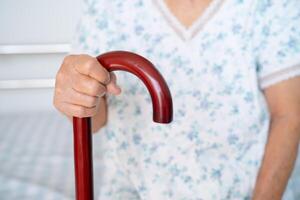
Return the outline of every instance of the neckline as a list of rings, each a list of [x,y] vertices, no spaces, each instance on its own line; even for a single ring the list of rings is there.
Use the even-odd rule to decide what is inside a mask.
[[[217,12],[222,6],[222,5],[225,0],[212,0],[212,1],[197,19],[188,27],[187,27],[181,23],[179,19],[174,15],[164,0],[153,0],[160,13],[161,13],[164,18],[166,22],[176,33],[183,41],[187,41],[192,39],[201,31],[204,26]]]

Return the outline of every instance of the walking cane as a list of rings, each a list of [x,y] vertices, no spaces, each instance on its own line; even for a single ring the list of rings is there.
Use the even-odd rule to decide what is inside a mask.
[[[138,77],[143,81],[149,92],[152,100],[153,112],[153,121],[159,123],[168,123],[172,122],[173,112],[172,98],[168,87],[164,79],[159,72],[150,61],[136,54],[124,51],[115,51],[100,55],[96,58],[102,66],[106,68],[109,72],[118,70],[130,72]],[[93,191],[93,171],[92,148],[91,118],[81,118],[73,117],[74,147],[75,176],[76,188],[76,200],[94,200]]]

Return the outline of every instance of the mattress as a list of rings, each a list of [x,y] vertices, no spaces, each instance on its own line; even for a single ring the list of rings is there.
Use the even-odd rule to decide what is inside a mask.
[[[0,115],[0,200],[21,200],[66,200],[75,199],[74,192],[73,148],[72,131],[72,124],[64,117],[58,113],[45,112],[39,113],[29,113]],[[97,145],[94,145],[94,171],[101,170],[100,162],[97,162]],[[95,172],[95,185],[97,185],[98,180]],[[94,142],[97,142],[98,136],[94,135]],[[95,193],[97,196],[97,187],[95,187]]]

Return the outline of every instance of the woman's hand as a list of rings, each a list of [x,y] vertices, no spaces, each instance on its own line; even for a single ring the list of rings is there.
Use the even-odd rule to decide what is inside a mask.
[[[105,68],[101,66],[97,59],[88,55],[67,55],[65,58],[57,74],[56,78],[54,98],[53,102],[55,107],[64,114],[70,117],[74,116],[79,117],[96,117],[97,115],[101,118],[106,118],[106,109],[100,109],[105,107],[103,105],[103,97],[106,93],[110,93],[116,95],[120,94],[121,90],[116,84],[116,78],[114,74],[108,72]]]

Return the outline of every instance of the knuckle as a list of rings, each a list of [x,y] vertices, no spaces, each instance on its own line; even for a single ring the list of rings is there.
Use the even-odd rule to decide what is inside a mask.
[[[56,97],[56,98],[60,96],[63,92],[63,90],[61,86],[61,85],[56,83],[54,89],[54,97]]]
[[[60,69],[56,75],[56,83],[59,83],[64,80],[65,75],[64,74]]]
[[[61,96],[59,91],[57,90],[55,90],[53,100],[53,105],[57,108],[60,104],[60,96]]]
[[[84,54],[79,54],[78,57],[80,59],[90,59],[88,58],[92,57],[87,54],[82,53]]]
[[[90,71],[93,70],[93,69],[97,64],[96,60],[93,58],[89,58],[85,63],[85,67],[88,72],[92,72]]]
[[[69,65],[73,60],[75,56],[73,55],[69,55],[65,56],[63,61],[63,65]]]

